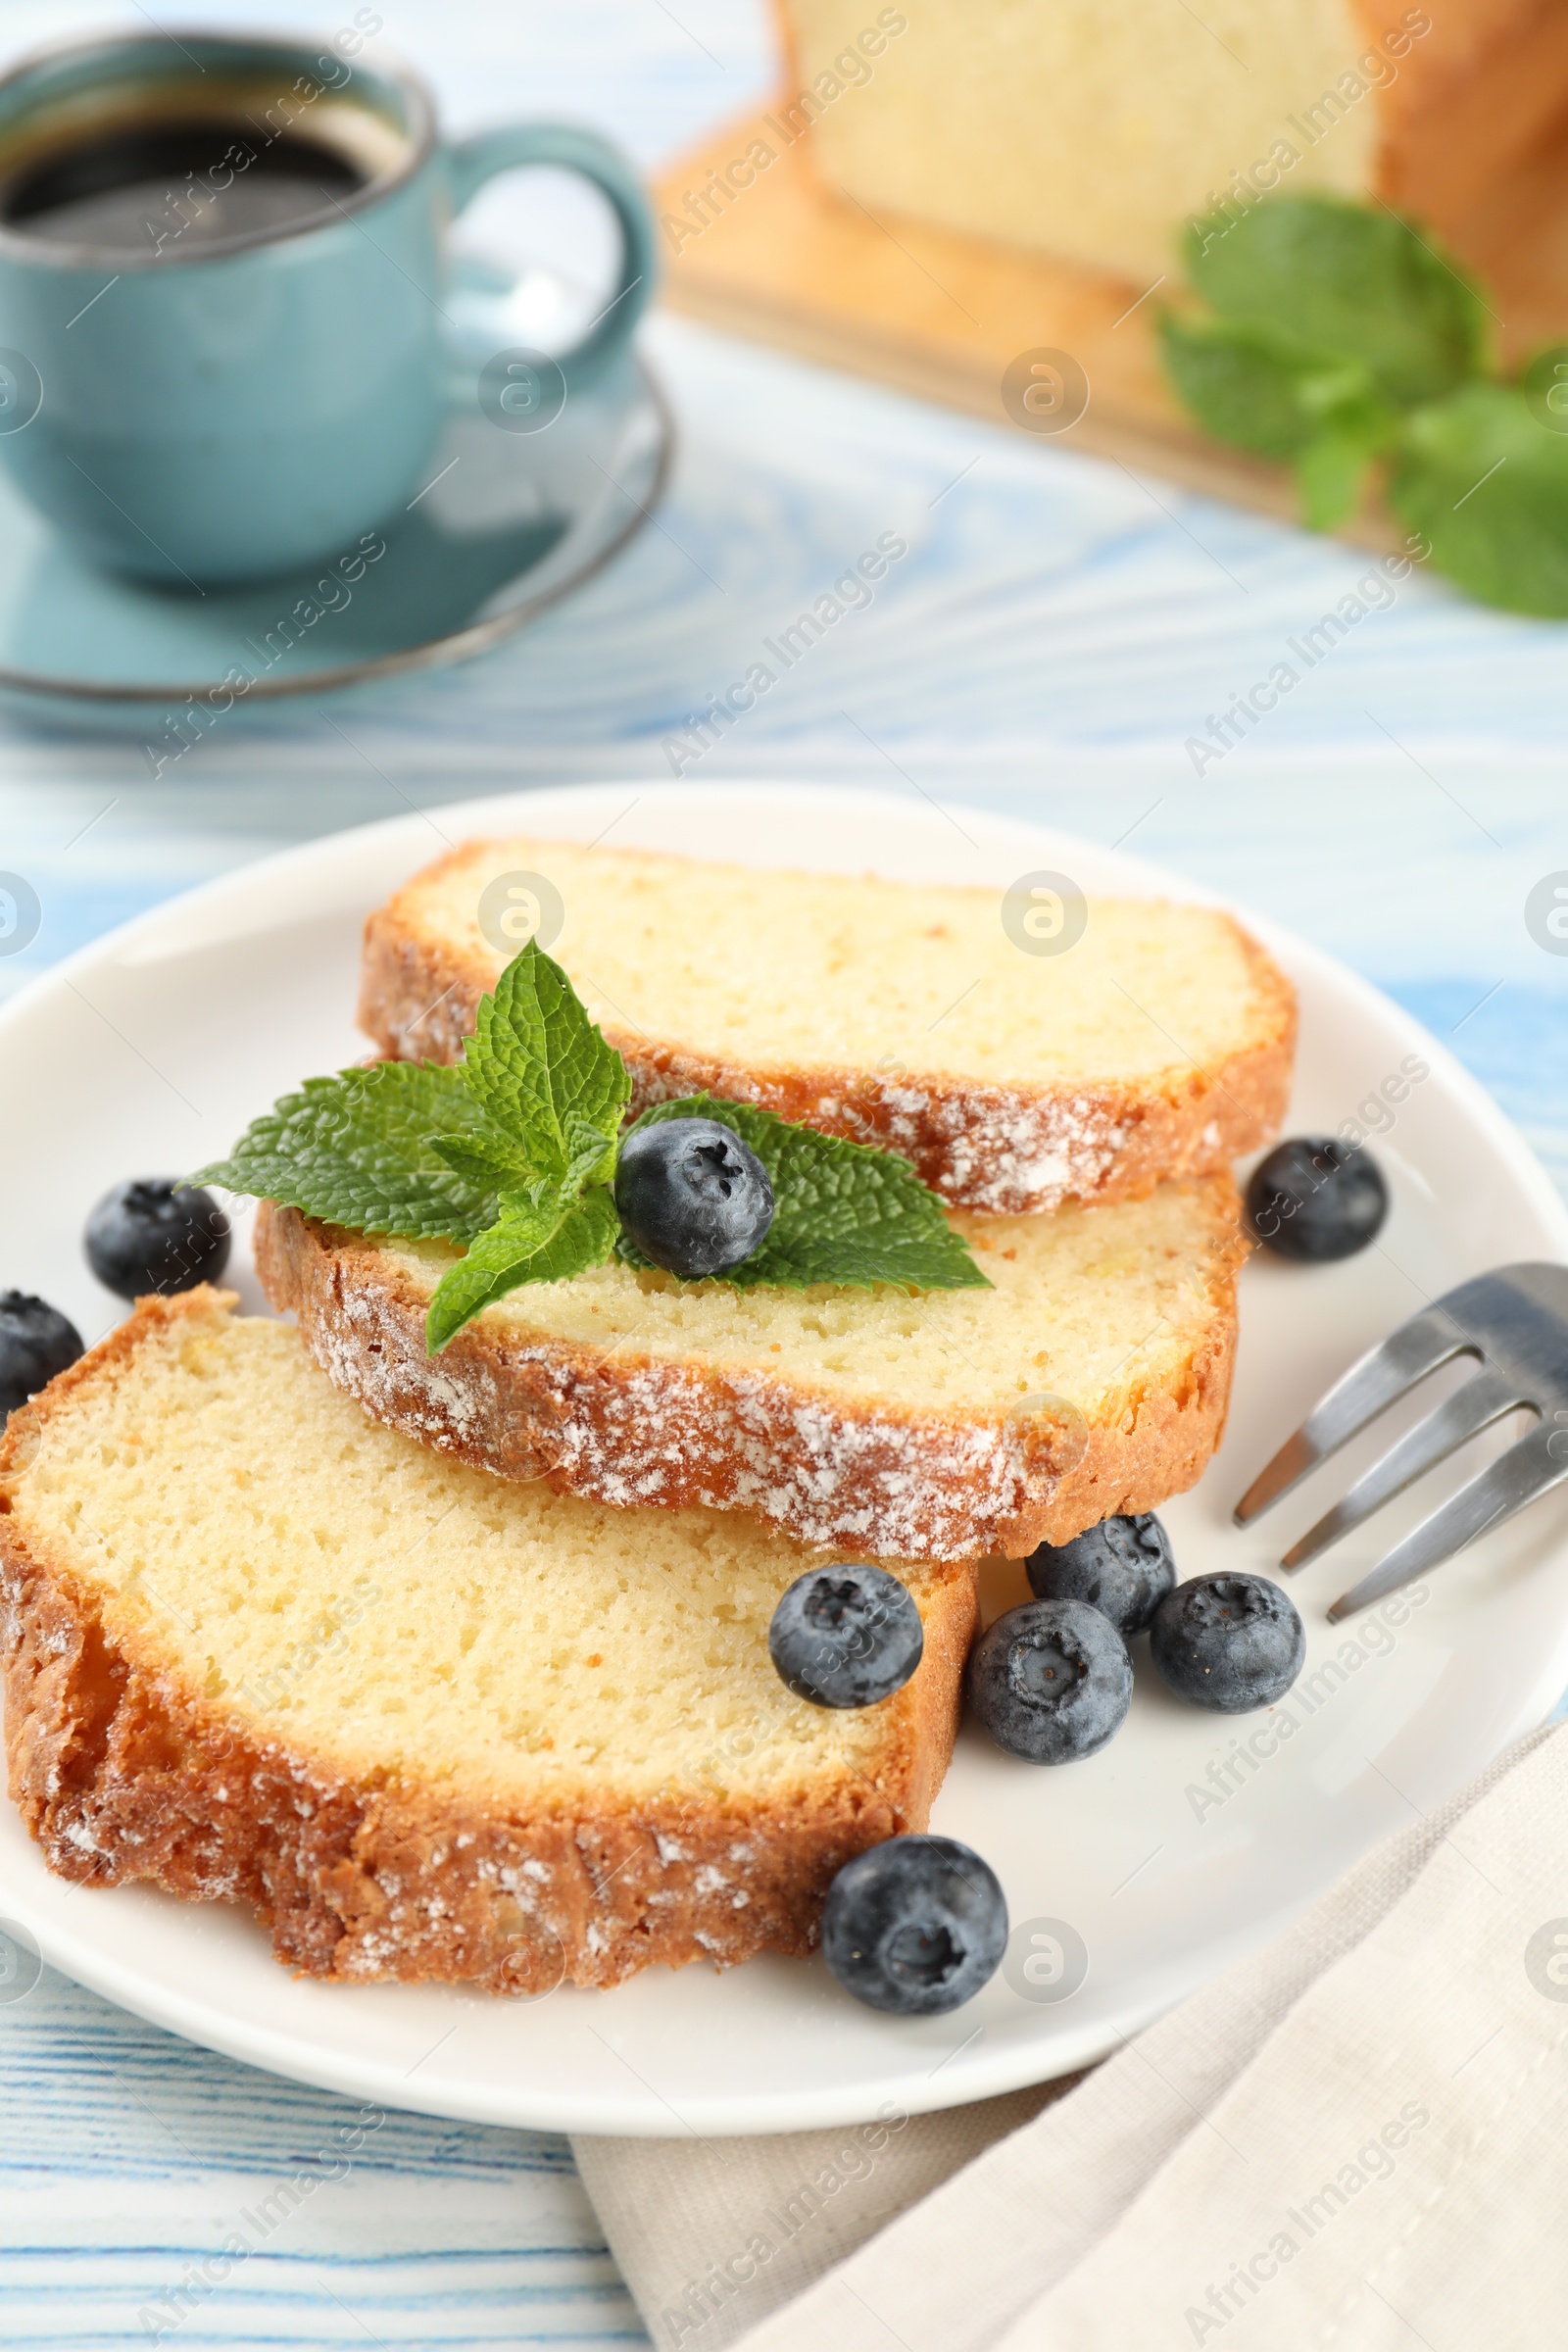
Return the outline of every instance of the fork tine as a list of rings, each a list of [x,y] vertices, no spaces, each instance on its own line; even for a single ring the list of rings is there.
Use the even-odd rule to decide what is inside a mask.
[[[1517,1384],[1488,1365],[1409,1431],[1284,1555],[1281,1564],[1287,1571],[1300,1568],[1367,1519],[1376,1510],[1485,1427],[1526,1401]]]
[[[1568,1460],[1557,1461],[1549,1450],[1554,1432],[1544,1422],[1516,1443],[1428,1517],[1328,1611],[1329,1622],[1340,1622],[1434,1568],[1494,1526],[1568,1478]]]
[[[1360,1358],[1322,1397],[1299,1429],[1289,1439],[1250,1486],[1234,1510],[1235,1524],[1246,1526],[1424,1377],[1461,1351],[1480,1352],[1477,1343],[1461,1330],[1440,1303],[1420,1310]]]

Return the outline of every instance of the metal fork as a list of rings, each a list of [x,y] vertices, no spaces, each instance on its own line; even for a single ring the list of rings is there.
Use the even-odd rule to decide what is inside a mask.
[[[1235,1524],[1245,1527],[1426,1376],[1462,1353],[1479,1359],[1480,1370],[1392,1446],[1282,1558],[1285,1570],[1301,1568],[1480,1431],[1521,1406],[1536,1410],[1539,1423],[1424,1520],[1328,1611],[1330,1622],[1340,1622],[1435,1567],[1568,1478],[1568,1266],[1527,1262],[1504,1267],[1459,1285],[1411,1317],[1362,1357],[1332,1387],[1249,1489],[1234,1510]]]

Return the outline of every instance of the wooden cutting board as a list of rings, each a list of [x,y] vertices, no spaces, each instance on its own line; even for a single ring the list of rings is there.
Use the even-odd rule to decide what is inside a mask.
[[[737,122],[682,160],[656,185],[666,303],[705,321],[971,412],[991,421],[1076,448],[1292,520],[1298,504],[1287,472],[1208,440],[1188,421],[1163,385],[1152,320],[1175,280],[1148,287],[865,208],[816,176],[808,133],[790,145],[776,116],[765,114]],[[1495,317],[1498,347],[1507,364],[1568,330],[1568,128],[1450,241],[1481,278]],[[1068,354],[1087,377],[1087,407],[1063,429],[1076,379],[1067,375],[1066,406],[1051,407],[1063,371],[1043,360],[1027,426],[1020,416],[1020,379],[1040,353]],[[776,156],[727,206],[687,202],[761,137]],[[1355,543],[1386,550],[1402,536],[1383,509],[1371,504],[1342,529]]]

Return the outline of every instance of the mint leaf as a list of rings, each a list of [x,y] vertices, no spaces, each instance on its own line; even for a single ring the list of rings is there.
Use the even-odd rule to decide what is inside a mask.
[[[1163,353],[1172,386],[1197,420],[1212,435],[1271,460],[1296,464],[1306,518],[1312,527],[1326,528],[1354,507],[1369,459],[1393,439],[1398,420],[1362,363],[1310,349],[1274,329],[1223,318],[1196,318],[1167,313],[1158,323]]]
[[[1434,400],[1485,368],[1487,357],[1487,315],[1478,293],[1453,263],[1400,219],[1389,212],[1330,196],[1270,196],[1235,221],[1218,213],[1189,223],[1184,242],[1190,283],[1222,317],[1276,332],[1302,347],[1360,363],[1383,397],[1402,407]]]
[[[1303,522],[1313,530],[1328,531],[1353,512],[1359,503],[1372,451],[1352,430],[1327,431],[1301,451],[1294,467]]]
[[[625,1091],[614,1107],[614,1123],[608,1134],[585,1115],[573,1114],[565,1121],[564,1138],[567,1154],[566,1182],[577,1187],[612,1182],[620,1117],[630,1093],[630,1081],[628,1072]]]
[[[1489,603],[1522,613],[1553,618],[1568,617],[1568,437],[1539,420],[1524,389],[1479,382],[1414,414],[1407,421],[1390,477],[1389,500],[1408,528],[1426,534],[1434,562],[1471,594]]]
[[[1219,437],[1277,461],[1294,460],[1335,420],[1368,414],[1375,397],[1368,371],[1357,363],[1311,350],[1271,329],[1221,318],[1199,318],[1167,314],[1160,319],[1159,330],[1169,374],[1181,398],[1205,428]],[[1379,403],[1378,416],[1392,425],[1394,415]]]
[[[496,1189],[439,1156],[431,1138],[445,1129],[481,1137],[486,1125],[457,1068],[407,1062],[386,1062],[313,1079],[252,1123],[226,1159],[214,1162],[187,1180],[271,1200],[350,1230],[414,1239],[441,1238],[466,1243],[496,1220]]]
[[[564,972],[531,940],[501,975],[493,995],[480,1001],[474,1034],[467,1041],[462,1070],[466,1085],[492,1124],[516,1146],[519,1159],[531,1173],[576,1189],[589,1181],[608,1181],[612,1165],[612,1149],[631,1085],[624,1063],[591,1021]]]
[[[990,1286],[933,1195],[902,1155],[797,1126],[758,1106],[700,1097],[656,1104],[641,1115],[633,1130],[669,1118],[700,1116],[716,1119],[732,1129],[762,1160],[774,1190],[775,1213],[768,1235],[752,1255],[717,1279],[748,1289],[763,1284],[799,1290],[818,1283],[864,1289],[885,1281],[917,1290]],[[617,1249],[624,1262],[643,1268],[650,1264],[623,1235]]]
[[[1533,416],[1544,428],[1558,434],[1568,434],[1568,344],[1557,343],[1536,353],[1520,374],[1519,385]]]
[[[440,1135],[431,1139],[431,1150],[446,1164],[476,1185],[494,1193],[527,1191],[534,1177],[515,1147],[492,1130],[471,1136]]]
[[[601,1186],[574,1200],[558,1188],[540,1185],[532,1195],[505,1195],[497,1220],[471,1243],[466,1254],[443,1276],[431,1299],[426,1322],[426,1347],[431,1355],[438,1353],[470,1319],[514,1289],[528,1284],[568,1279],[610,1257],[619,1225],[611,1192]]]

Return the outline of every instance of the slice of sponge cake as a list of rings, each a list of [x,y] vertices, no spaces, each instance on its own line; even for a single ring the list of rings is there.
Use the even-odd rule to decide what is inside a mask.
[[[54,1869],[89,1884],[143,1879],[177,1894],[246,1903],[270,1930],[278,1959],[321,1978],[468,1980],[497,1992],[616,1983],[647,1964],[808,1949],[824,1889],[843,1860],[894,1833],[922,1829],[951,1753],[975,1591],[967,1569],[908,1570],[925,1628],[924,1660],[903,1691],[863,1712],[827,1712],[791,1697],[770,1665],[766,1632],[777,1597],[815,1556],[750,1520],[696,1511],[628,1513],[489,1477],[370,1422],[321,1376],[285,1324],[235,1317],[207,1290],[152,1301],[12,1419],[0,1444],[0,1563],[10,1790]]]
[[[258,1270],[273,1304],[296,1311],[306,1345],[334,1381],[380,1420],[505,1478],[539,1478],[615,1505],[706,1506],[754,1512],[803,1541],[881,1558],[964,1559],[1065,1540],[1111,1512],[1151,1508],[1200,1476],[1223,1428],[1234,1353],[1238,1202],[1229,1175],[1163,1186],[1145,1200],[1010,1219],[953,1214],[993,1287],[940,1292],[738,1289],[608,1264],[565,1282],[523,1287],[482,1313],[432,1360],[423,1328],[431,1293],[456,1253],[446,1244],[376,1243],[266,1204],[256,1234]]]
[[[466,844],[416,877],[367,923],[360,1020],[384,1054],[455,1061],[483,996],[530,934],[560,961],[633,1075],[634,1104],[701,1092],[761,1103],[791,1120],[905,1152],[927,1183],[956,1205],[1007,1214],[1140,1196],[1167,1177],[1215,1170],[1273,1137],[1286,1105],[1295,1038],[1295,993],[1278,967],[1228,914],[1200,906],[1076,897],[1061,876],[1020,876],[1010,892],[774,871],[527,838]]]

